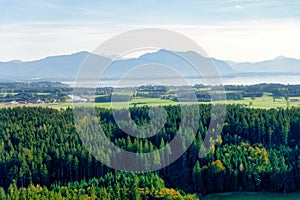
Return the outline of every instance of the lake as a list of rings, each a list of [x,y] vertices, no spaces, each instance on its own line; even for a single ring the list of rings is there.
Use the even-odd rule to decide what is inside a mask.
[[[299,200],[300,198],[300,193],[283,194],[277,193],[252,193],[242,192],[240,193],[226,193],[214,194],[208,195],[202,198],[202,199],[207,200]]]
[[[269,83],[292,84],[300,84],[300,75],[277,75],[275,76],[246,76],[226,77],[222,77],[221,81],[223,85],[250,85],[262,83]],[[219,85],[219,81],[214,81],[213,79],[209,79],[205,82],[205,80],[200,78],[186,78],[184,84],[182,81],[178,81],[178,79],[151,80],[143,79],[143,85],[151,85],[149,84],[156,85],[189,85],[202,84],[207,85],[206,83],[210,83],[208,85]],[[141,83],[140,81],[132,80],[127,80],[120,85],[118,85],[118,80],[100,80],[98,84],[99,87],[111,87],[115,86],[120,87],[133,86],[136,82],[139,86]],[[83,81],[80,85],[84,87],[94,87],[96,83],[88,81]],[[76,84],[73,80],[68,82],[64,82],[72,87]]]

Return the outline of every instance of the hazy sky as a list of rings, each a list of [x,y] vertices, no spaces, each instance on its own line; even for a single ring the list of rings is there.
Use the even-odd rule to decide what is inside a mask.
[[[0,61],[6,61],[14,59],[27,60],[39,59],[50,55],[67,54],[83,50],[92,51],[105,40],[117,34],[139,28],[165,28],[182,33],[195,41],[212,57],[236,61],[257,61],[269,59],[282,55],[289,57],[300,58],[300,0],[294,0],[186,0],[128,0],[124,1],[104,0],[79,1],[65,0],[40,1],[30,0],[20,1],[16,0],[0,0],[1,9],[0,16]]]

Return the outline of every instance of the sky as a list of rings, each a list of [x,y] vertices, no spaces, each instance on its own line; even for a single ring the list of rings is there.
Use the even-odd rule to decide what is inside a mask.
[[[72,0],[53,0],[49,1],[27,0],[22,1],[14,0],[0,0],[1,11],[0,16],[0,61],[20,60],[25,61],[40,59],[46,56],[68,54],[80,51],[92,51],[103,42],[112,37],[127,31],[143,28],[161,28],[176,31],[188,37],[198,43],[210,57],[239,62],[253,62],[272,59],[278,56],[283,55],[287,57],[300,58],[300,1],[296,0],[190,0],[186,1],[178,0],[129,0],[125,1],[105,0],[76,1]]]

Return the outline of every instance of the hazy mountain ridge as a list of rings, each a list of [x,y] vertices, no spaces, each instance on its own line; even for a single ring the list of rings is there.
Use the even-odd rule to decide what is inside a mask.
[[[261,73],[265,73],[263,72],[272,73],[300,73],[300,61],[299,59],[289,58],[283,56],[279,56],[271,60],[261,61],[263,62],[247,63],[239,63],[231,65],[232,68],[238,72],[242,72]]]
[[[57,80],[59,81],[74,80],[82,63],[88,58],[89,62],[99,64],[111,62],[111,59],[103,56],[99,56],[85,51],[67,55],[52,56],[37,60],[28,62],[16,61],[16,60],[8,62],[0,62],[0,66],[1,74],[0,79],[6,81],[10,80],[15,81],[44,80]],[[104,78],[113,79],[118,79],[126,72],[133,69],[138,66],[143,65],[149,65],[148,71],[145,71],[145,75],[154,74],[151,70],[151,65],[155,65],[159,64],[163,66],[170,66],[184,76],[192,76],[197,74],[194,68],[186,61],[178,56],[176,55],[189,56],[196,60],[202,66],[209,62],[211,67],[213,62],[215,63],[218,70],[222,75],[234,73],[234,70],[225,62],[220,60],[214,59],[211,60],[194,52],[176,52],[177,55],[165,50],[160,50],[160,51],[145,54],[137,58],[124,59],[112,62],[103,76]],[[162,76],[165,74],[159,74]]]
[[[201,66],[200,69],[209,71],[215,65],[221,76],[238,76],[244,73],[256,74],[265,73],[279,73],[290,74],[300,73],[300,60],[281,56],[271,60],[254,63],[237,63],[230,61],[225,61],[213,58],[207,58],[192,51],[182,52],[172,52],[165,50],[161,50],[151,53],[147,53],[137,58],[131,58],[119,60],[112,63],[104,74],[102,78],[114,79],[118,79],[125,73],[141,65],[149,65],[144,74],[150,76],[155,73],[159,75],[159,73],[151,71],[152,66],[159,64],[162,66],[170,66],[183,76],[194,76],[198,74],[192,65],[182,58],[192,59],[197,65]],[[23,62],[19,60],[15,60],[7,62],[0,62],[0,81],[21,81],[44,80],[67,81],[74,81],[82,63],[88,58],[94,63],[98,64],[111,62],[110,58],[93,54],[85,51],[67,55],[51,56],[38,60]],[[160,74],[162,77],[168,74]]]

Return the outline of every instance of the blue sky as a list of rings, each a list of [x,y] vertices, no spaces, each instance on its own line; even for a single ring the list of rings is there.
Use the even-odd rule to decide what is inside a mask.
[[[160,0],[140,0],[116,1],[102,0],[82,1],[60,0],[44,1],[26,0],[22,1],[10,0],[0,0],[1,9],[0,18],[0,60],[5,61],[14,59],[29,60],[40,58],[51,55],[70,53],[83,50],[93,51],[99,44],[114,35],[127,31],[139,28],[164,28],[180,32],[199,43],[210,56],[238,61],[255,61],[274,58],[279,55],[300,58],[300,43],[298,38],[300,34],[300,1],[294,0],[277,0],[263,1],[255,0],[251,1],[245,0],[192,0],[186,1],[172,0],[168,1]]]

